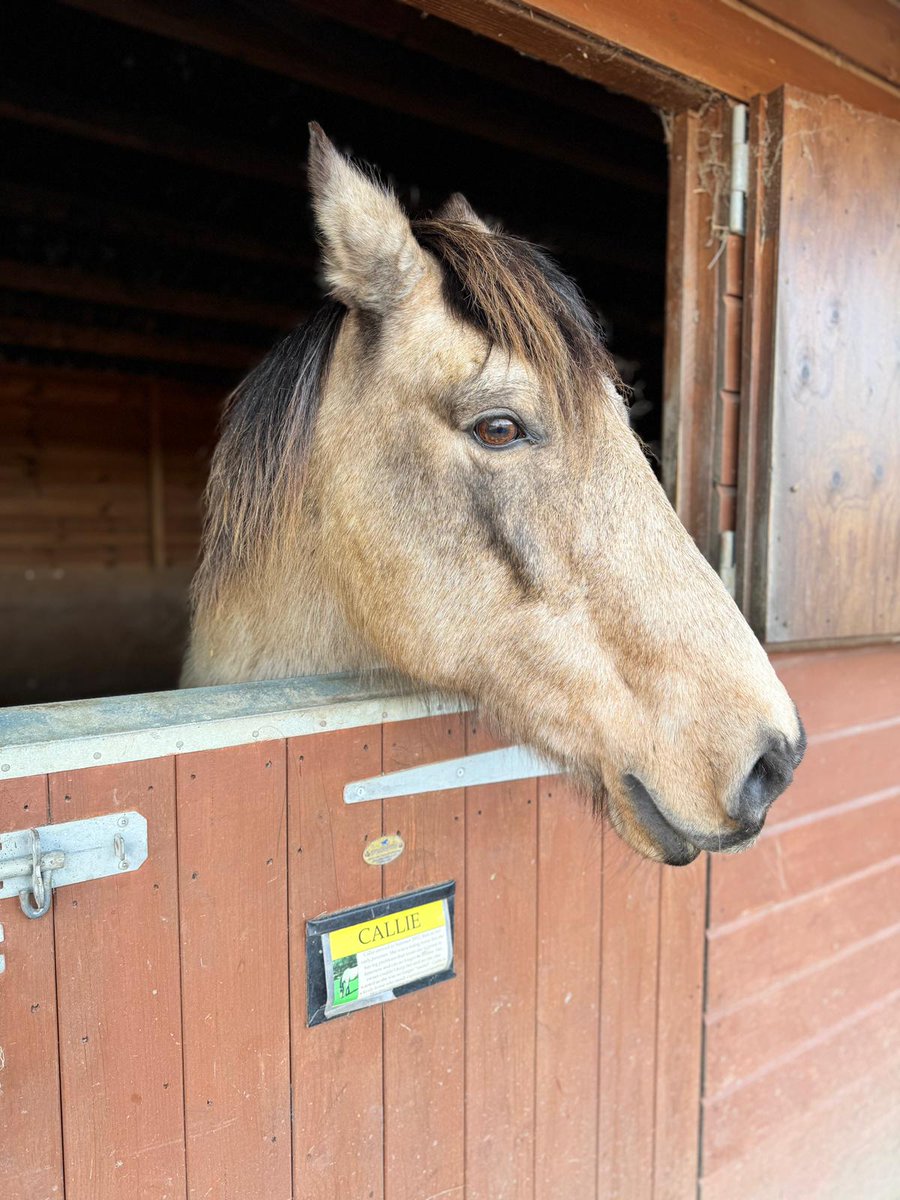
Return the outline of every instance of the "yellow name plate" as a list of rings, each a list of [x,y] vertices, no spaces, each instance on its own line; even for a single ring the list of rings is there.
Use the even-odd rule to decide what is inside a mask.
[[[388,1001],[407,993],[453,977],[453,927],[455,883],[448,882],[307,922],[307,967],[308,1025],[315,1025],[342,1014]]]

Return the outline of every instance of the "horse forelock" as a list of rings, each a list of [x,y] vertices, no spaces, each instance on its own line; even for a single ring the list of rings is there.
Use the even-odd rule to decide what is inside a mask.
[[[612,358],[603,343],[601,330],[578,287],[543,250],[527,241],[465,220],[435,218],[415,221],[411,225],[418,242],[436,257],[443,271],[443,297],[449,309],[457,316],[478,328],[492,344],[522,359],[537,371],[543,385],[559,402],[565,416],[577,417],[587,402],[595,397],[604,380],[616,385],[619,377]]]

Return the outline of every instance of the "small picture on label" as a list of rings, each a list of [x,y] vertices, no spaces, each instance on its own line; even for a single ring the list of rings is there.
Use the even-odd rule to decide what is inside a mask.
[[[336,960],[333,965],[334,994],[332,1004],[337,1006],[353,1002],[357,1000],[359,993],[359,972],[357,956],[353,954]]]

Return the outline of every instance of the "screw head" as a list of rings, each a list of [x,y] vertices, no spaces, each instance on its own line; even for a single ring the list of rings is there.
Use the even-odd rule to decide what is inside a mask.
[[[128,823],[128,818],[124,816],[117,819],[117,825],[121,827],[127,827]]]
[[[130,867],[130,862],[126,859],[121,859],[118,864],[118,869],[121,871],[127,871]]]

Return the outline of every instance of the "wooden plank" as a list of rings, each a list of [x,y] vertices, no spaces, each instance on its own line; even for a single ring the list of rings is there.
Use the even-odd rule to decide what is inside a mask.
[[[9,216],[25,217],[36,223],[62,225],[78,230],[98,231],[104,238],[118,237],[150,239],[153,243],[252,262],[274,263],[298,269],[315,265],[311,252],[302,245],[273,244],[265,239],[203,221],[189,219],[186,214],[177,217],[142,208],[122,205],[111,199],[82,196],[44,187],[0,180],[0,211]]]
[[[745,100],[788,83],[833,94],[870,111],[900,116],[900,88],[837,58],[831,50],[736,3],[722,3],[718,0],[683,0],[676,8],[660,0],[541,0],[524,9],[512,0],[403,0],[439,17],[455,22],[544,60],[555,62],[576,73],[643,100],[672,107],[694,107],[701,101],[695,91],[701,86]],[[830,9],[823,10],[822,20],[831,23]],[[684,94],[690,84],[695,88],[694,97]],[[714,47],[727,48],[727,52],[715,53]],[[673,77],[667,89],[665,75]]]
[[[721,309],[720,291],[725,273],[714,269],[719,243],[714,230],[723,224],[726,191],[722,183],[726,167],[723,155],[727,112],[725,104],[718,103],[707,108],[702,116],[686,112],[675,116],[672,127],[667,259],[662,471],[664,487],[680,517],[708,559],[717,561],[719,542],[714,507]]]
[[[827,811],[818,818],[803,819],[799,824],[781,830],[777,824],[765,832],[752,854],[718,861],[714,864],[710,919],[713,926],[748,916],[828,885],[842,878],[875,868],[900,845],[900,783],[870,799]],[[892,745],[888,749],[896,769],[898,757]]]
[[[900,82],[900,23],[893,0],[799,0],[742,0],[743,5],[771,17],[781,25],[836,51],[845,58],[895,84]]]
[[[825,813],[829,809],[851,804],[855,801],[889,791],[900,778],[900,720],[895,719],[873,727],[849,728],[837,736],[813,740],[791,787],[771,813],[769,833],[773,836],[778,828]]]
[[[6,970],[0,976],[0,1150],[0,1194],[19,1200],[46,1200],[63,1196],[63,1174],[54,935],[53,919],[29,920],[22,913],[17,901],[8,900],[0,906],[0,922],[5,930],[0,952],[6,959]],[[45,775],[0,782],[0,831],[12,831],[49,822],[48,782]]]
[[[466,791],[466,1047],[465,1179],[467,1200],[530,1200],[534,1197],[535,1055],[537,908],[537,783],[533,779],[475,788]],[[500,745],[473,715],[466,726],[466,753],[478,753]],[[558,1185],[567,1182],[566,1166],[559,1165]]]
[[[900,715],[900,643],[869,647],[773,655],[773,662],[782,680],[797,704],[812,739],[822,745],[827,737],[892,720]]]
[[[0,342],[10,345],[32,346],[55,350],[64,350],[169,362],[240,368],[246,368],[264,356],[265,348],[232,343],[214,342],[207,339],[186,339],[52,321],[47,322],[18,317],[2,316],[0,320]]]
[[[602,832],[587,798],[567,778],[559,776],[539,780],[538,837],[538,906],[535,1095],[535,1200],[553,1200],[561,1194],[589,1200],[597,1196],[597,1142],[599,1086],[600,951],[602,880]]]
[[[741,449],[739,595],[753,625],[770,643],[888,635],[900,631],[900,596],[888,566],[900,558],[900,384],[886,346],[896,342],[900,309],[900,240],[896,238],[894,197],[900,190],[900,123],[855,110],[839,99],[784,88],[756,106],[752,130],[760,167],[751,197],[748,244],[750,345],[746,348]]]
[[[287,830],[285,742],[275,741],[180,756],[177,761],[178,827],[184,1030],[185,1114],[189,1198],[265,1196],[271,1200],[288,1200],[292,1195],[287,907]]]
[[[365,864],[362,854],[367,844],[381,833],[381,802],[346,806],[342,788],[347,781],[377,774],[381,771],[381,727],[369,726],[288,740],[288,756],[292,1087],[293,1097],[294,1200],[341,1200],[352,1195],[377,1200],[383,1198],[383,1142],[382,1011],[377,1006],[309,1029],[306,1025],[306,920],[377,899],[382,895],[382,869]]]
[[[651,1200],[654,1185],[653,1156],[654,1152],[660,876],[660,865],[638,858],[607,824],[603,831],[603,909],[601,954],[598,1200],[614,1200],[626,1196],[631,1200]]]
[[[0,258],[0,275],[6,289],[142,310],[158,311],[224,322],[230,321],[259,325],[271,330],[285,331],[297,324],[305,312],[301,308],[172,286],[151,282],[125,282],[111,275],[97,275],[67,266],[57,267]]]
[[[703,1162],[705,1172],[714,1173],[726,1163],[748,1151],[764,1145],[770,1132],[816,1098],[823,1096],[850,1080],[860,1079],[877,1071],[881,1062],[900,1060],[900,992],[893,992],[832,1030],[824,1031],[795,1053],[773,1063],[765,1070],[733,1089],[705,1101]],[[888,1100],[897,1103],[895,1086]]]
[[[415,10],[398,4],[385,5],[379,0],[343,0],[338,11],[331,0],[304,0],[304,9],[355,27],[380,38],[400,41],[404,47],[488,79],[495,86],[501,84],[515,92],[539,98],[545,105],[569,108],[642,137],[657,138],[660,126],[654,114],[646,107],[624,96],[604,91],[535,59],[511,54],[506,48],[441,20],[423,20]]]
[[[56,823],[134,808],[148,819],[149,858],[138,871],[62,889],[53,899],[57,955],[58,1011],[64,1138],[66,1200],[181,1200],[185,1193],[185,1175],[174,765],[170,758],[50,775],[51,812]],[[128,827],[121,830],[128,846]]]
[[[784,977],[806,970],[830,956],[900,922],[900,856],[894,855],[878,867],[843,880],[782,906],[710,931],[708,958],[708,1012],[713,1013],[734,1003],[737,998],[748,999]]]
[[[704,1177],[701,1188],[702,1200],[732,1200],[736,1197],[770,1200],[815,1195],[816,1200],[845,1200],[849,1197],[863,1197],[867,1200],[894,1200],[900,1168],[900,1106],[896,1101],[896,1081],[900,1073],[900,1058],[890,1058],[862,1076],[846,1080],[843,1085],[813,1094],[796,1112],[766,1133],[764,1154],[758,1144],[748,1146],[745,1152]]]
[[[70,4],[230,57],[270,72],[443,127],[460,130],[491,143],[562,162],[623,186],[660,193],[665,185],[658,173],[641,166],[642,142],[634,138],[633,154],[626,162],[609,152],[618,131],[603,129],[601,113],[589,118],[571,110],[557,115],[547,104],[533,104],[466,70],[461,86],[459,69],[433,60],[425,66],[430,86],[423,87],[418,77],[409,83],[410,73],[419,76],[423,66],[402,47],[382,44],[374,54],[370,37],[317,20],[293,5],[268,2],[264,21],[252,20],[244,10],[234,14],[221,4],[211,19],[208,8],[190,0],[141,2],[134,0],[125,8],[111,0],[66,0]],[[441,96],[452,88],[456,97],[452,108],[443,103]],[[561,121],[566,122],[567,138],[554,136]]]
[[[653,1200],[695,1200],[699,1169],[699,1137],[703,1027],[706,910],[708,861],[705,855],[686,868],[660,870],[659,971],[657,1013],[654,1166]]]
[[[385,897],[431,884],[451,880],[457,881],[455,933],[456,978],[389,1003],[383,1009],[385,1164],[385,1200],[409,1200],[413,1197],[438,1197],[456,1200],[464,1194],[465,928],[465,807],[462,789],[386,800],[383,806],[384,832],[401,834],[407,844],[404,854],[383,869]],[[436,717],[423,720],[394,723],[383,726],[383,762],[385,772],[464,754],[464,730],[462,717]]]
[[[708,1020],[706,1043],[706,1088],[709,1098],[736,1086],[742,1081],[762,1073],[769,1063],[783,1061],[802,1044],[814,1041],[830,1028],[846,1023],[859,1011],[876,1004],[881,998],[900,991],[900,926],[896,926],[814,967],[808,972],[783,984],[776,984],[745,1005],[734,1006]]]

